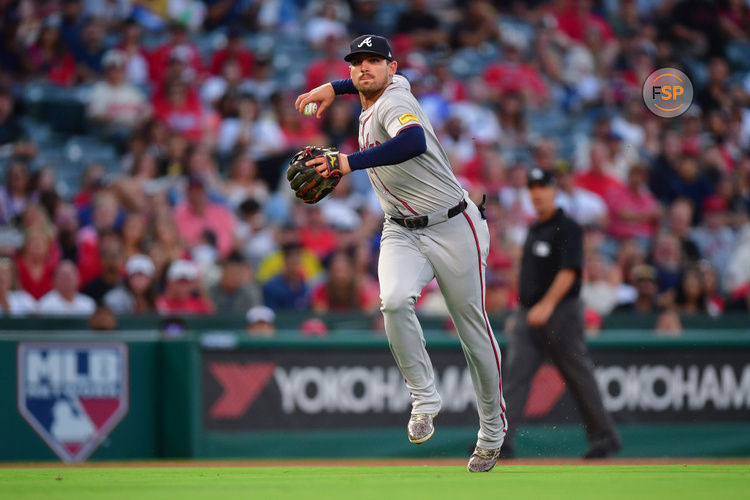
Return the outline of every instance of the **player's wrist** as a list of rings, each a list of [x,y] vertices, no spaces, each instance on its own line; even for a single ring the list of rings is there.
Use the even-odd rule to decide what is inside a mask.
[[[351,167],[350,167],[348,159],[348,155],[347,155],[343,153],[339,153],[339,158],[341,174],[344,175],[351,173]]]

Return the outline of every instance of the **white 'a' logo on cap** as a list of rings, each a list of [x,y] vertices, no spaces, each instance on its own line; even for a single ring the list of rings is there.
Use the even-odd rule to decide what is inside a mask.
[[[358,48],[360,48],[364,45],[366,45],[369,47],[373,46],[372,45],[371,37],[366,37],[359,45],[358,43]]]

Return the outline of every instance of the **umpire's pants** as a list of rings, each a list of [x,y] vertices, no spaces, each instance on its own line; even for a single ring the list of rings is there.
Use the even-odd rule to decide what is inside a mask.
[[[513,452],[513,436],[523,418],[523,413],[533,376],[544,359],[551,359],[562,375],[582,415],[589,442],[592,447],[620,441],[612,418],[605,409],[593,372],[594,365],[590,358],[584,341],[583,324],[583,306],[579,299],[569,298],[560,302],[545,325],[539,328],[529,326],[526,321],[528,308],[519,308],[513,330],[509,336],[506,363],[507,373],[503,376],[505,397],[507,404],[509,430],[505,440],[504,449]]]

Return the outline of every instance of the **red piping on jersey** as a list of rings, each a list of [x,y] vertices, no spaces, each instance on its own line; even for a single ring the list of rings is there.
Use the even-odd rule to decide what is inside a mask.
[[[366,123],[372,116],[374,112],[374,111],[366,118],[365,118],[361,125],[361,131],[360,136],[362,140],[362,142],[366,144],[365,138],[364,135],[364,127]]]
[[[413,215],[418,216],[419,214],[415,211],[405,202],[399,198],[389,190],[388,189],[380,178],[375,169],[370,169],[377,178],[385,191],[395,198],[398,201],[404,205]]]
[[[418,127],[422,128],[421,124],[417,123],[413,123],[405,126],[398,130],[399,131],[395,134],[397,135],[404,131],[405,130],[414,127]]]
[[[488,319],[486,313],[485,304],[484,287],[481,262],[481,250],[477,234],[473,224],[465,210],[463,214],[469,224],[475,240],[477,250],[479,267],[478,269],[480,280],[482,303],[482,310],[487,332],[495,358],[499,378],[500,400],[500,406],[503,412],[501,416],[503,423],[503,433],[507,432],[507,422],[505,418],[506,409],[503,403],[502,386],[502,377],[500,365],[500,360],[498,354],[498,348],[495,340],[492,334]]]
[[[400,86],[396,86],[395,87],[394,82],[391,82],[386,88],[383,93],[384,93],[387,91],[395,89],[399,89],[408,90],[405,88]]]

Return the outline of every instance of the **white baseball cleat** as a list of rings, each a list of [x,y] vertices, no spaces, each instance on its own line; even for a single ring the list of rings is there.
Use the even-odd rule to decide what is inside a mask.
[[[420,444],[430,439],[434,433],[433,418],[438,414],[412,414],[408,424],[408,437],[410,442],[416,444]]]
[[[487,449],[476,446],[474,451],[467,465],[467,470],[470,472],[488,472],[496,465],[500,452],[500,448],[494,449]]]

